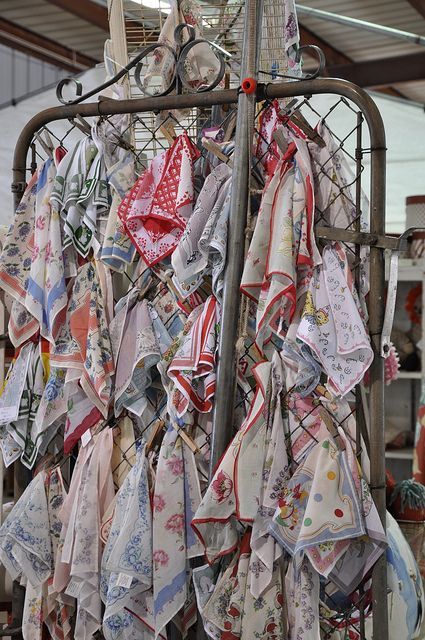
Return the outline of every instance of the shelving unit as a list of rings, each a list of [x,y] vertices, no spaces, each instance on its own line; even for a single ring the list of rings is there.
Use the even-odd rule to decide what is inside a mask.
[[[416,371],[399,370],[398,378],[386,390],[385,406],[386,410],[386,425],[387,429],[399,427],[399,431],[410,431],[414,439],[417,411],[421,394],[421,388],[425,370],[425,349],[420,349],[420,355],[421,361],[420,370]],[[425,280],[425,260],[415,260],[407,258],[402,258],[399,263],[398,286],[394,327],[403,331],[410,331],[412,324],[405,307],[406,297],[410,289],[418,283],[422,283],[422,298],[421,302],[422,316],[422,337],[425,336],[425,321],[424,302]],[[414,451],[413,445],[400,449],[387,449],[386,454],[387,466],[397,481],[403,479],[411,477]],[[388,261],[386,268],[388,278]]]

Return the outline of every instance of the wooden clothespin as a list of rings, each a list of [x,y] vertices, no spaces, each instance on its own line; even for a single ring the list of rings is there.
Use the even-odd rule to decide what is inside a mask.
[[[188,435],[186,431],[175,422],[171,422],[172,425],[182,439],[191,450],[194,454],[200,452],[199,448],[198,447],[192,438]]]
[[[288,148],[288,143],[285,137],[283,130],[283,128],[279,128],[275,130],[273,134],[273,138],[280,150],[282,154],[282,156],[284,156]]]
[[[71,119],[71,122],[85,135],[90,136],[91,134],[91,127],[87,121],[79,115],[74,116],[76,117]]]
[[[202,146],[206,149],[226,164],[233,168],[233,163],[231,159],[223,152],[220,146],[214,141],[210,139],[204,137],[202,140]]]
[[[147,455],[151,450],[154,450],[159,444],[162,438],[162,433],[165,427],[165,423],[162,419],[158,419],[154,425],[153,425],[149,439],[146,444],[146,448],[145,450]]]
[[[173,145],[177,137],[177,135],[173,124],[169,119],[168,121],[160,126],[160,130],[171,146],[172,145]]]
[[[291,115],[289,119],[300,129],[301,129],[310,140],[318,145],[319,147],[324,148],[326,144],[322,137],[318,133],[308,122],[305,118],[300,111],[296,110]]]
[[[50,147],[38,132],[34,132],[34,137],[43,149],[47,155],[48,157],[53,158],[53,147]]]

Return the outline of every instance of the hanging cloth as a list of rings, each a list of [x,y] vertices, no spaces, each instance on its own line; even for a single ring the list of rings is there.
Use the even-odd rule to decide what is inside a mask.
[[[219,557],[230,553],[237,547],[239,538],[236,519],[251,524],[257,515],[259,497],[261,489],[267,426],[266,412],[267,402],[267,393],[272,365],[268,362],[260,362],[253,370],[257,384],[256,391],[250,410],[243,424],[226,451],[192,521],[192,526],[204,546],[207,559],[211,563]]]
[[[182,296],[186,298],[198,288],[202,281],[202,277],[208,265],[209,240],[214,232],[217,220],[229,195],[231,180],[231,168],[224,164],[220,164],[207,177],[197,199],[195,207],[181,238],[171,258],[171,262],[174,269],[173,280]],[[206,231],[208,237],[204,237]]]
[[[340,262],[344,257],[336,248],[328,245],[323,251],[323,265],[317,267],[310,284],[302,317],[296,337],[308,345],[328,376],[331,390],[341,395],[346,395],[363,377],[373,359],[372,348],[352,292],[351,276],[343,271],[345,264]]]
[[[151,384],[151,376],[150,369],[156,365],[160,358],[160,348],[156,338],[147,301],[137,301],[129,312],[127,316],[116,367],[115,388],[115,415],[119,416],[124,408],[140,417],[145,411],[147,404],[146,390]]]
[[[34,173],[29,182],[15,213],[14,221],[8,231],[0,258],[0,285],[19,305],[13,308],[10,322],[11,334],[14,338],[14,343],[21,344],[35,333],[39,327],[39,323],[25,309],[26,289],[31,267],[34,241],[34,227],[37,193],[38,176],[43,172],[45,165],[49,166],[49,160]]]
[[[216,385],[215,362],[215,356],[219,319],[219,311],[217,303],[214,297],[210,296],[204,304],[197,307],[189,316],[182,341],[168,368],[168,375],[174,385],[174,389],[170,401],[170,415],[181,417],[192,408],[202,413],[208,413],[212,408],[212,403]]]
[[[67,300],[62,249],[60,221],[59,212],[50,206],[50,198],[56,174],[56,169],[52,159],[43,165],[38,177],[35,210],[34,241],[31,266],[26,289],[25,305],[28,310],[38,321],[41,335],[53,344],[58,332],[61,319],[61,312],[66,306]]]
[[[101,593],[105,608],[103,620],[103,630],[106,640],[114,640],[118,637],[123,638],[131,638],[138,629],[138,617],[142,617],[144,612],[137,607],[136,597],[152,587],[152,519],[149,493],[148,464],[143,446],[139,446],[134,465],[126,477],[121,488],[116,497],[115,512],[102,558]],[[150,618],[144,621],[152,630],[154,621]]]
[[[122,200],[134,184],[135,178],[135,161],[133,152],[129,152],[107,171],[107,178],[112,194],[112,200],[107,221],[101,255],[101,259],[109,268],[120,272],[125,270],[126,266],[132,263],[135,255],[135,248],[125,230],[125,228],[118,216],[118,209]]]
[[[81,387],[91,401],[106,418],[111,397],[111,377],[114,371],[114,366],[105,308],[105,304],[95,263],[90,261],[81,266],[75,279],[67,309],[67,317],[52,354],[51,359],[52,366],[77,370]]]
[[[322,546],[323,554],[321,558],[321,574],[327,576],[348,547],[351,539],[362,536],[366,533],[359,500],[353,477],[344,453],[339,452],[332,440],[328,438],[319,443],[296,470],[284,489],[274,516],[269,526],[271,533],[280,544],[294,557],[297,564],[301,564],[303,555],[312,547]]]
[[[161,447],[156,474],[155,489],[153,500],[153,574],[155,625],[156,634],[162,632],[166,625],[184,605],[187,599],[188,569],[188,559],[202,555],[202,548],[190,527],[191,520],[199,505],[201,498],[198,476],[194,457],[175,430],[169,426]]]
[[[176,139],[170,148],[154,158],[147,169],[124,198],[118,210],[118,214],[137,249],[147,264],[152,266],[173,252],[183,232],[192,211],[195,195],[193,177],[193,164],[200,154],[197,148],[185,132]]]

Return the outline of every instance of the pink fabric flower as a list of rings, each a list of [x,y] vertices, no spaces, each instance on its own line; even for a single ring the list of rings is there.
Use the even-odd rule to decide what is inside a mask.
[[[177,533],[178,534],[182,532],[184,527],[184,516],[181,514],[174,514],[169,518],[165,524],[165,528],[173,533]]]
[[[163,550],[160,549],[153,552],[153,559],[156,566],[167,566],[169,559],[169,557],[167,553]]]
[[[224,471],[220,471],[215,479],[212,483],[212,488],[214,495],[214,499],[219,503],[223,502],[231,493],[233,487],[233,483],[230,477]]]
[[[153,498],[153,505],[154,511],[159,512],[160,512],[164,509],[165,505],[165,501],[163,497],[159,494],[155,494]]]
[[[41,230],[43,230],[45,226],[45,221],[46,221],[44,216],[38,216],[36,219],[36,227]]]
[[[171,472],[173,476],[179,476],[183,474],[184,469],[184,465],[183,460],[174,454],[166,461],[167,466]]]

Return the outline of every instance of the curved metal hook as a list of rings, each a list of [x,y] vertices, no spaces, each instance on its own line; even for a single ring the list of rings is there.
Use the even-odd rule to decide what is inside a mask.
[[[75,92],[77,96],[82,96],[82,91],[83,87],[81,82],[76,79],[71,77],[68,77],[63,79],[57,84],[56,89],[56,96],[59,102],[63,104],[71,104],[73,100],[68,101],[63,98],[62,93],[64,87],[72,83],[75,87]]]
[[[174,58],[174,71],[169,86],[162,92],[152,94],[148,92],[141,79],[141,73],[143,66],[143,59],[139,60],[136,66],[134,74],[134,78],[137,86],[142,93],[148,96],[155,97],[164,96],[169,94],[175,86],[175,79],[177,71],[177,56],[175,50],[170,45],[159,43],[153,43],[145,48],[144,50],[142,58],[160,48],[165,48]]]
[[[311,80],[316,78],[324,72],[326,64],[326,60],[325,55],[321,48],[315,45],[303,45],[296,50],[296,54],[295,59],[298,64],[301,60],[302,52],[308,50],[313,51],[318,59],[318,67],[311,73],[301,75],[303,76],[299,79],[306,80]]]
[[[150,51],[146,51],[152,47],[156,48],[159,46],[166,46],[156,44],[149,47],[144,47],[132,60],[110,79],[92,90],[82,95],[82,84],[77,79],[70,77],[62,79],[58,84],[56,90],[57,99],[63,104],[78,104],[109,87],[114,84],[128,73],[132,68],[136,67],[140,60]],[[78,98],[71,100],[67,100],[63,97],[62,93],[64,86],[69,84],[72,83],[76,86],[76,94]]]
[[[199,93],[213,90],[221,81],[224,76],[225,70],[225,62],[223,57],[219,52],[215,51],[213,46],[206,39],[196,39],[188,42],[184,47],[178,59],[177,66],[177,73],[183,86],[189,91],[193,93]],[[206,44],[210,46],[220,63],[220,67],[216,77],[209,85],[203,86],[193,91],[193,86],[186,80],[184,70],[187,57],[191,49],[201,43]]]
[[[182,47],[194,41],[196,37],[196,32],[193,26],[186,23],[181,23],[175,28],[174,33],[174,40],[177,46]],[[183,42],[183,31],[188,31],[188,40]]]

